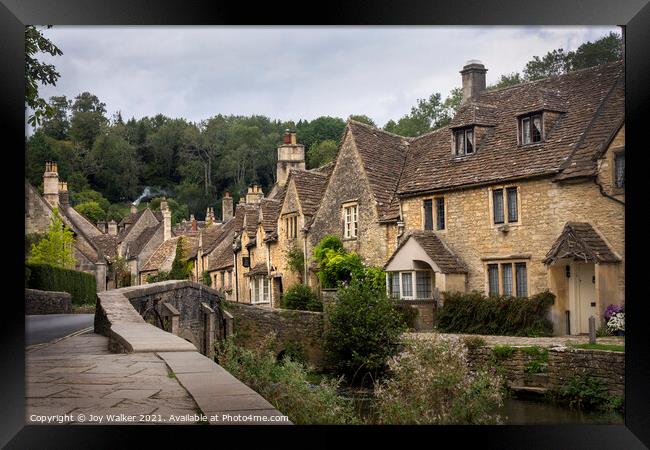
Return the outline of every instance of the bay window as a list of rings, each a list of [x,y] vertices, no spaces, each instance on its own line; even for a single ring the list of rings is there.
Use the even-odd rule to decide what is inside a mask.
[[[412,271],[403,271],[387,272],[387,291],[392,298],[401,299],[429,299],[433,298],[433,271],[429,270],[416,270]]]

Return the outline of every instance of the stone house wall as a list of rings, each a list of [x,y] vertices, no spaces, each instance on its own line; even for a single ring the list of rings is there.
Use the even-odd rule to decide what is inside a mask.
[[[386,262],[389,252],[387,225],[380,224],[374,198],[351,134],[347,133],[339,151],[336,163],[322,199],[321,204],[308,234],[308,248],[313,249],[324,236],[330,234],[338,235],[342,240],[347,251],[356,251],[367,264],[381,266]],[[342,205],[348,202],[357,202],[358,208],[358,227],[357,238],[344,239],[344,222]]]

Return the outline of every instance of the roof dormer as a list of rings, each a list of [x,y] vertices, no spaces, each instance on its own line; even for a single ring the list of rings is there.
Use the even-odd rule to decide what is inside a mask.
[[[450,127],[452,131],[452,155],[455,157],[469,156],[476,153],[483,138],[496,124],[495,116],[496,108],[491,105],[483,103],[468,101],[462,105],[450,123]]]

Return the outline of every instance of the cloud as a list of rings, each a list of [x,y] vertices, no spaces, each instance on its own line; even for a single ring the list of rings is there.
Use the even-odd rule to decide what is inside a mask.
[[[324,115],[346,118],[351,114],[367,114],[379,125],[406,114],[418,99],[439,91],[444,97],[461,82],[459,71],[468,59],[479,59],[488,67],[487,82],[495,82],[501,74],[519,71],[533,55],[542,55],[554,48],[574,49],[584,41],[596,39],[612,31],[621,32],[615,27],[269,27],[124,27],[56,26],[43,32],[64,52],[63,56],[41,58],[55,65],[61,76],[56,86],[41,87],[41,96],[65,95],[70,99],[84,91],[92,92],[106,104],[110,114],[120,110],[124,119],[162,114],[197,121],[219,114],[259,114],[282,120],[312,119]]]

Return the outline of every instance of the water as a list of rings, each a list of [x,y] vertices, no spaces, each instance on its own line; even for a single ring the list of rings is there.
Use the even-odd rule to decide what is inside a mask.
[[[615,412],[591,411],[575,409],[543,401],[515,398],[508,398],[504,400],[504,405],[497,411],[505,425],[546,425],[569,424],[624,424],[624,419],[622,414]],[[341,395],[348,398],[352,398],[357,412],[364,418],[372,417],[372,408],[374,400],[370,390],[341,390]]]

